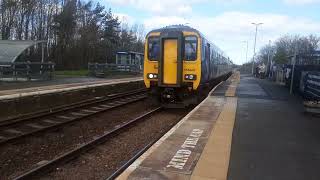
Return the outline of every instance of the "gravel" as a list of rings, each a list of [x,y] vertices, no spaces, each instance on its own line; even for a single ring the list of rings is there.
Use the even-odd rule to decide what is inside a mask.
[[[125,122],[146,112],[153,108],[148,105],[145,101],[140,101],[135,103],[123,106],[91,117],[60,128],[54,131],[47,132],[25,138],[25,139],[14,144],[7,144],[0,147],[0,179],[11,179],[25,171],[40,165],[66,152],[71,150],[80,145],[89,141],[120,124]]]
[[[165,110],[167,111],[160,112],[130,128],[130,129],[102,144],[90,151],[81,155],[80,157],[58,167],[50,173],[39,178],[42,179],[75,179],[79,180],[84,179],[104,179],[108,177],[130,159],[143,148],[151,142],[161,137],[174,125],[179,122],[181,118],[187,114],[188,110]]]

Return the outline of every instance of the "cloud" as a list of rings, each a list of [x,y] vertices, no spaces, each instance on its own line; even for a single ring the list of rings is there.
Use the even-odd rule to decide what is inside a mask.
[[[238,64],[245,62],[245,56],[246,44],[241,41],[249,41],[249,52],[248,57],[252,57],[253,53],[253,44],[255,31],[255,27],[250,23],[255,22],[263,22],[264,24],[259,27],[257,42],[257,52],[262,45],[267,44],[269,40],[274,41],[282,35],[291,34],[300,34],[305,35],[312,34],[316,34],[320,35],[320,22],[305,18],[297,18],[279,14],[261,13],[255,13],[237,12],[233,11],[223,13],[216,16],[209,17],[201,16],[196,16],[186,19],[180,16],[156,16],[143,20],[147,30],[161,27],[172,24],[187,24],[199,30],[207,36],[209,40],[213,41],[215,44],[223,50]]]
[[[289,34],[304,34],[319,33],[320,31],[320,22],[315,21],[305,18],[296,18],[284,15],[264,13],[266,14],[236,12],[227,12],[217,16],[207,19],[202,18],[198,21],[192,23],[199,23],[199,28],[213,40],[233,58],[235,62],[240,63],[245,61],[245,51],[244,44],[240,42],[247,39],[250,45],[249,48],[249,57],[252,57],[253,53],[253,44],[255,31],[255,27],[250,23],[255,22],[263,22],[263,25],[259,26],[257,42],[257,52],[261,46],[267,44],[269,40],[274,41],[282,35]]]
[[[154,15],[166,15],[164,16],[173,15],[182,15],[187,14],[189,15],[192,11],[192,7],[193,5],[202,4],[212,3],[221,4],[231,4],[238,3],[247,2],[250,0],[103,0],[106,2],[122,6],[129,6],[138,9],[150,12]]]
[[[152,13],[157,15],[180,14],[184,14],[192,11],[192,9],[191,5],[205,1],[203,0],[193,0],[189,1],[179,0],[104,0],[106,1],[116,5],[127,6],[133,7],[138,9],[148,11]]]
[[[181,17],[177,16],[164,16],[166,17],[160,16],[156,16],[147,19],[143,22],[147,30],[151,30],[156,28],[160,28],[169,25],[186,24],[188,21],[185,19]]]
[[[283,0],[285,4],[292,5],[307,5],[320,3],[320,0]]]
[[[293,34],[300,34],[302,35],[315,34],[320,36],[320,22],[309,18],[281,14],[265,13],[255,13],[239,11],[229,11],[214,15],[207,15],[209,16],[200,15],[192,8],[196,5],[220,5],[225,7],[225,5],[236,5],[240,3],[252,2],[252,0],[103,0],[116,5],[129,7],[144,11],[144,16],[134,20],[135,14],[129,14],[133,17],[127,16],[119,16],[132,22],[138,22],[144,24],[146,31],[174,24],[187,24],[199,30],[204,34],[219,47],[223,50],[238,64],[243,63],[245,59],[246,44],[241,41],[249,41],[249,50],[248,57],[251,58],[253,54],[253,44],[255,32],[255,27],[250,23],[255,22],[263,22],[264,24],[258,28],[257,52],[262,45],[267,44],[269,40],[274,41],[282,35]],[[281,0],[288,5],[307,5],[320,3],[320,0]]]
[[[134,24],[135,23],[135,19],[131,16],[127,14],[123,13],[114,13],[114,16],[118,17],[118,19],[122,22],[130,24]]]

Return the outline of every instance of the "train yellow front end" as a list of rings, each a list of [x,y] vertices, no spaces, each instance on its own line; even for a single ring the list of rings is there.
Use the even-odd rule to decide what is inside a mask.
[[[169,31],[165,32],[152,32],[146,37],[144,68],[144,80],[146,87],[150,89],[154,100],[162,103],[163,104],[175,104],[183,102],[198,88],[201,78],[201,53],[199,44],[201,43],[201,39],[198,33],[185,31]]]
[[[210,47],[206,55],[201,53],[206,49],[203,45],[204,38],[197,30],[184,26],[172,26],[152,31],[147,35],[145,44],[144,69],[144,81],[147,88],[150,89],[150,95],[154,102],[159,102],[165,106],[177,106],[184,107],[198,102],[199,93],[202,86],[215,76],[209,69],[213,69],[213,64],[210,65]],[[205,59],[207,59],[209,63],[206,64]]]

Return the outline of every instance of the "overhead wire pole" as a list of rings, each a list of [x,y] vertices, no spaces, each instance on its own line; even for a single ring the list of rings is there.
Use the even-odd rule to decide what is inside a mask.
[[[254,53],[252,63],[252,74],[254,74],[254,67],[256,52],[256,42],[257,38],[258,26],[264,24],[262,23],[250,23],[256,26],[255,36],[254,47]]]

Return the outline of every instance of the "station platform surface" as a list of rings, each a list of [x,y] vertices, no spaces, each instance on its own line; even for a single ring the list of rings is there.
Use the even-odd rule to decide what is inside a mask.
[[[297,96],[289,95],[287,89],[267,80],[256,79],[248,75],[241,75],[237,73],[212,91],[208,97],[140,157],[120,175],[117,179],[181,179],[248,180],[320,179],[320,130],[320,118],[303,114],[302,100]]]
[[[94,78],[87,77],[83,78],[68,78],[55,80],[51,81],[41,82],[33,82],[11,83],[6,83],[0,86],[0,100],[4,99],[8,99],[32,95],[45,94],[59,91],[60,92],[79,89],[90,87],[110,85],[113,84],[121,83],[138,81],[142,81],[144,79],[141,77],[134,77],[124,78],[112,79],[108,79]]]

